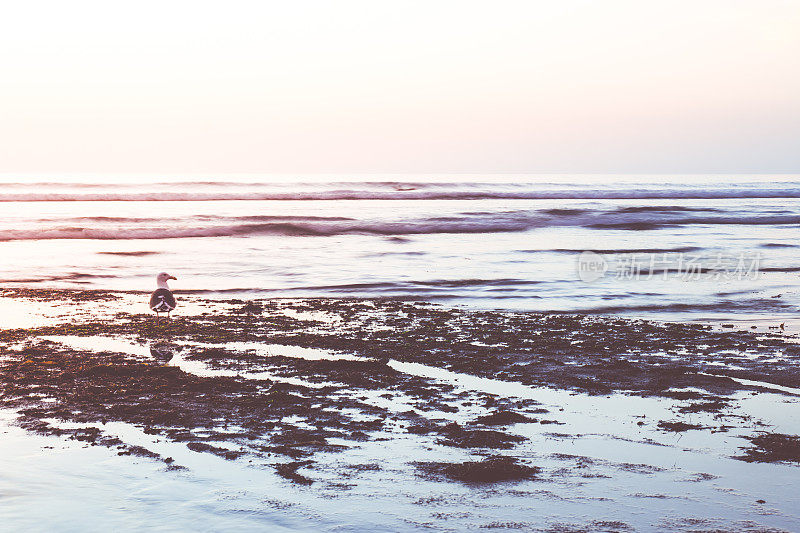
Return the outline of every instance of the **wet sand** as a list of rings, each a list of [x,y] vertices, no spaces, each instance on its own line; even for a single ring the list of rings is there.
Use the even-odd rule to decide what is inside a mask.
[[[0,473],[0,517],[18,527],[48,530],[72,513],[66,504],[59,515],[39,517],[33,509],[44,493],[26,476],[25,463],[50,465],[59,494],[71,495],[77,479],[90,480],[78,491],[97,506],[98,524],[111,526],[127,519],[189,527],[197,520],[213,528],[312,530],[456,530],[488,528],[542,531],[792,531],[800,529],[800,497],[795,489],[800,455],[800,348],[796,330],[746,324],[661,323],[612,317],[471,310],[402,300],[316,299],[213,300],[184,296],[180,316],[158,324],[146,313],[143,294],[78,291],[9,289],[0,292],[0,307],[10,319],[0,332],[0,407],[5,478]],[[125,493],[114,494],[108,469],[145,487],[180,486],[188,497],[157,499],[145,511]],[[122,508],[109,515],[102,495],[107,488]]]

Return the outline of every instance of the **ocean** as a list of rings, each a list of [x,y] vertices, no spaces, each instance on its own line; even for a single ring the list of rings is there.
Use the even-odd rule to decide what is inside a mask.
[[[171,284],[176,293],[258,297],[385,297],[444,302],[483,308],[611,314],[667,319],[788,319],[796,315],[799,304],[798,226],[800,222],[800,177],[787,175],[627,176],[502,175],[301,177],[105,178],[4,178],[0,184],[0,287],[67,288],[152,291],[156,272],[167,271],[179,279]]]
[[[800,530],[797,478],[800,377],[797,336],[800,176],[461,176],[277,177],[110,177],[4,178],[0,192],[0,408],[0,524],[19,531],[86,530],[87,524],[101,530],[394,531],[493,529],[671,531]],[[146,306],[159,271],[173,274],[179,305],[171,320],[157,322]],[[14,288],[98,289],[115,294],[8,290]],[[585,313],[542,316],[517,311]],[[286,298],[245,305],[242,299]]]

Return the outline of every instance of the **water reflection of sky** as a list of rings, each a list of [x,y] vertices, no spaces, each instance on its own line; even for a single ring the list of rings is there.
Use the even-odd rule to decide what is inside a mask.
[[[538,480],[483,488],[419,479],[410,463],[417,461],[458,461],[470,458],[469,452],[437,445],[435,437],[407,433],[402,422],[387,425],[368,442],[341,441],[351,448],[342,453],[322,454],[309,474],[319,481],[310,489],[299,488],[277,477],[270,468],[240,460],[228,461],[146,433],[141,428],[115,422],[102,425],[102,431],[169,457],[190,470],[170,473],[153,461],[118,457],[105,447],[84,448],[52,438],[37,437],[6,426],[0,444],[0,493],[6,494],[7,525],[32,525],[31,518],[25,511],[43,500],[51,503],[36,515],[39,524],[71,523],[91,510],[98,525],[109,526],[143,513],[141,525],[164,521],[181,528],[202,522],[206,528],[238,526],[246,530],[258,527],[331,530],[356,530],[369,524],[373,530],[411,531],[424,527],[441,531],[510,521],[539,527],[560,524],[590,525],[599,520],[619,520],[637,529],[695,530],[699,525],[736,529],[752,524],[795,530],[800,527],[799,496],[792,490],[796,466],[746,463],[732,459],[747,442],[741,437],[760,428],[797,434],[800,429],[800,401],[786,394],[739,392],[721,413],[694,413],[685,421],[715,427],[727,422],[736,427],[725,433],[704,429],[675,433],[659,430],[656,421],[675,419],[678,400],[617,394],[598,396],[474,377],[418,364],[389,361],[393,369],[458,387],[443,399],[459,409],[456,413],[417,411],[424,417],[465,422],[489,411],[474,399],[482,393],[535,400],[550,412],[540,416],[560,424],[520,423],[508,429],[529,438],[512,452],[543,469]],[[79,349],[112,350],[148,359],[150,347],[130,340],[95,337],[50,337],[54,341]],[[270,356],[336,359],[340,353],[247,343],[224,346],[231,350],[244,349],[268,362]],[[338,394],[362,396],[364,403],[402,412],[415,408],[414,399],[398,394],[384,399],[384,391],[349,390],[340,383]],[[174,365],[199,375],[218,375],[218,371],[256,380],[269,377],[258,372],[212,370],[200,361],[186,359],[197,346],[177,344]],[[344,480],[347,490],[341,490],[341,472],[351,464],[359,473]],[[359,465],[380,464],[381,470],[358,470]],[[83,504],[79,510],[69,502],[78,495]],[[303,418],[292,421],[301,427],[314,421]],[[55,446],[55,450],[40,454],[41,446]],[[49,480],[42,486],[35,482],[40,476]],[[754,417],[743,424],[741,415]],[[116,490],[121,484],[135,489]]]

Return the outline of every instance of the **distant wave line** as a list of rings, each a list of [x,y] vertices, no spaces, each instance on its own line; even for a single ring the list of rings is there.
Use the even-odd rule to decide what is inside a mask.
[[[477,190],[472,189],[450,190],[427,189],[391,190],[339,190],[300,192],[176,192],[170,191],[139,193],[4,193],[0,193],[0,202],[140,202],[229,201],[319,201],[342,200],[489,200],[493,199],[522,200],[580,200],[605,199],[609,200],[664,199],[717,199],[800,198],[800,187],[776,189],[649,189],[593,190]]]

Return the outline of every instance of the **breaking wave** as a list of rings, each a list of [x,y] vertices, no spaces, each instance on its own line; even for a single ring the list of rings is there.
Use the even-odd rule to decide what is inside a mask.
[[[431,234],[462,234],[522,232],[540,228],[573,226],[593,230],[648,231],[680,226],[705,225],[770,225],[775,226],[800,224],[800,215],[749,214],[728,213],[716,216],[704,212],[691,216],[683,211],[665,211],[657,207],[651,210],[621,211],[616,209],[606,210],[534,210],[462,213],[451,216],[437,216],[414,219],[358,219],[346,217],[249,215],[238,217],[210,217],[205,215],[189,216],[184,218],[94,217],[63,219],[61,224],[55,224],[55,219],[43,218],[24,228],[10,226],[0,227],[0,241],[71,239],[110,240],[135,239],[166,239],[270,235],[279,236],[320,237],[340,235],[369,235],[391,237]],[[692,247],[680,247],[668,251],[693,251]],[[555,252],[569,252],[571,249],[556,249]],[[601,249],[598,253],[612,252]]]

